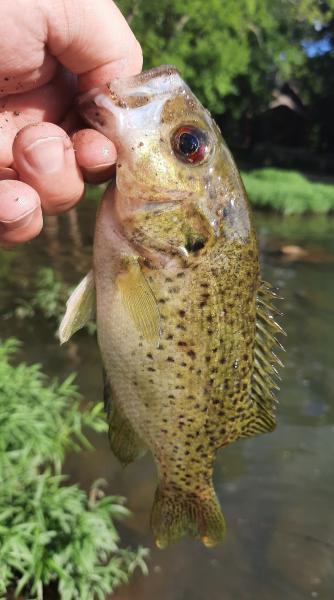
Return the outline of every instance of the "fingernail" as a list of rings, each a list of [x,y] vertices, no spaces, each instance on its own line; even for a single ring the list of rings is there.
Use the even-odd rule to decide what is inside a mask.
[[[0,167],[0,180],[14,180],[18,178],[16,171],[12,168]]]
[[[59,136],[49,136],[49,137],[36,140],[24,150],[24,154],[27,161],[31,167],[45,174],[55,173],[56,172],[61,171],[64,166],[65,160],[65,150],[69,143],[66,144],[67,139]]]
[[[9,220],[4,220],[0,221],[0,223],[3,229],[9,231],[23,227],[27,226],[32,220],[33,219],[35,214],[39,211],[39,207],[34,207],[31,211],[26,213],[15,219]]]
[[[0,181],[0,222],[5,229],[14,229],[26,224],[32,217],[35,212],[40,210],[40,204],[38,196],[23,183],[19,182],[4,181]]]
[[[115,163],[114,163],[108,162],[110,163],[102,163],[97,165],[91,166],[88,168],[86,169],[88,170],[86,171],[99,173],[100,172],[105,171],[110,168],[115,166]]]

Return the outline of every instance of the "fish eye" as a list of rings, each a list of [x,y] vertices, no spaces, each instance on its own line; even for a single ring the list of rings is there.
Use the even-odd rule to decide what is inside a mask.
[[[208,136],[205,131],[195,126],[189,125],[183,125],[173,132],[171,139],[172,148],[177,158],[184,162],[192,164],[198,164],[203,162],[208,155],[210,149]]]

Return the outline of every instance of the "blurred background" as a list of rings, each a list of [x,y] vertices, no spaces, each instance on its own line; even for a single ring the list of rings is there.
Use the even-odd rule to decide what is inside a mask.
[[[334,1],[289,0],[122,0],[119,4],[143,46],[146,68],[164,63],[175,64],[196,94],[215,116],[238,163],[254,210],[260,248],[263,276],[280,290],[279,308],[285,315],[279,320],[288,334],[285,345],[277,429],[274,433],[234,444],[220,452],[215,468],[215,486],[227,521],[228,533],[225,544],[211,551],[188,539],[162,552],[154,549],[148,523],[156,476],[149,456],[123,470],[110,453],[106,434],[85,430],[94,447],[74,453],[69,449],[62,471],[86,491],[100,476],[107,481],[107,493],[125,496],[133,516],[118,526],[122,546],[150,548],[147,578],[138,569],[130,584],[119,588],[112,597],[116,600],[303,600],[310,598],[334,599],[334,523],[333,519],[334,389],[333,348],[334,318]],[[95,212],[102,189],[90,187],[80,207],[60,217],[48,217],[41,237],[25,246],[9,252],[0,250],[0,290],[1,339],[16,336],[23,344],[15,360],[41,364],[44,373],[61,381],[75,371],[84,407],[102,400],[101,369],[93,325],[76,336],[66,347],[59,348],[55,333],[69,291],[90,268]]]

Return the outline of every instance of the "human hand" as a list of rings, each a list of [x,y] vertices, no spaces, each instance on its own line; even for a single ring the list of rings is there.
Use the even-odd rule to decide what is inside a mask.
[[[77,203],[83,194],[84,179],[97,183],[106,180],[111,174],[117,151],[111,141],[96,131],[86,128],[80,129],[79,118],[73,110],[73,97],[78,90],[83,91],[117,77],[140,73],[142,65],[141,49],[125,20],[112,0],[8,0],[1,0],[0,13],[0,243],[7,245],[32,239],[40,232],[43,222],[42,213],[55,214],[67,210]],[[75,130],[73,137],[67,135]]]

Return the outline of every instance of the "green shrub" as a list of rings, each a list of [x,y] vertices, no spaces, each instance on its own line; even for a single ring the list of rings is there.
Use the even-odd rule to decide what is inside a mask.
[[[18,348],[18,341],[9,339],[0,346],[0,597],[4,599],[9,588],[15,587],[15,593],[24,592],[29,600],[42,599],[46,585],[56,587],[62,600],[101,600],[119,584],[127,582],[134,569],[138,566],[145,572],[145,550],[140,548],[136,551],[119,549],[119,537],[113,521],[129,515],[122,498],[105,496],[102,483],[97,481],[88,495],[76,485],[67,485],[61,471],[65,453],[70,449],[79,450],[90,445],[82,430],[84,424],[96,431],[104,431],[106,426],[101,403],[82,412],[80,404],[80,397],[71,377],[62,383],[48,380],[38,365],[29,366],[22,363],[13,367],[11,360]]]
[[[319,213],[327,213],[334,210],[334,185],[311,181],[299,172],[269,168],[266,168],[242,173],[242,177],[251,202],[257,207],[270,208],[286,214]]]

